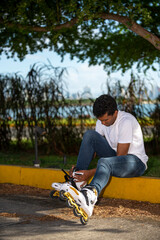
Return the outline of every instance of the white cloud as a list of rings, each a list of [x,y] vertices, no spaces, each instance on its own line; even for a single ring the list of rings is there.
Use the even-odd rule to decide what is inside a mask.
[[[88,63],[80,63],[73,67],[75,68],[70,68],[68,72],[69,72],[68,78],[69,90],[71,93],[76,92],[83,92],[84,87],[88,86],[89,87],[90,87],[92,94],[95,95],[99,94],[103,91],[101,91],[102,84],[104,84],[106,80],[107,75],[106,74],[102,67],[103,66],[92,66],[90,67],[86,64]]]
[[[47,58],[49,59],[52,65],[56,67],[66,67],[69,75],[65,77],[68,84],[68,90],[72,93],[78,92],[82,93],[85,86],[90,87],[91,91],[94,96],[99,96],[102,92],[102,87],[105,91],[105,84],[108,77],[106,73],[103,69],[103,66],[98,65],[89,67],[87,62],[81,63],[77,63],[76,59],[71,61],[68,54],[65,56],[63,62],[61,62],[61,57],[52,51],[44,50],[43,52],[39,52],[35,54],[31,55],[27,55],[25,59],[21,63],[19,60],[15,61],[12,59],[8,59],[3,55],[1,56],[0,65],[0,73],[13,73],[18,72],[25,76],[29,72],[30,66],[36,63],[43,63],[48,64]],[[115,73],[111,74],[111,78],[121,79],[122,83],[126,84],[130,79],[130,71],[129,71],[123,75],[125,76],[121,76],[120,72]],[[149,71],[150,76],[154,77],[154,83],[160,84],[160,80],[159,82],[160,77],[158,72]]]

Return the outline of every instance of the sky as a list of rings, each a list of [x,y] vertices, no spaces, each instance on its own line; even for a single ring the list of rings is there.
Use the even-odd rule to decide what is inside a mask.
[[[0,74],[6,74],[10,73],[10,74],[18,72],[20,74],[25,77],[29,71],[31,66],[36,63],[41,63],[48,64],[48,59],[54,67],[67,67],[68,74],[66,77],[66,81],[68,86],[68,90],[70,94],[79,92],[81,94],[84,90],[85,87],[90,87],[91,91],[93,97],[97,97],[106,91],[106,80],[108,77],[107,73],[103,70],[103,66],[98,65],[89,67],[87,61],[83,63],[78,62],[78,59],[70,60],[69,55],[66,55],[63,62],[61,62],[61,57],[56,54],[55,52],[50,52],[47,50],[42,51],[32,55],[28,54],[22,62],[17,57],[16,62],[13,58],[7,59],[5,55],[0,55]],[[130,77],[130,71],[127,71],[122,77],[121,72],[112,73],[111,78],[113,82],[117,79],[121,80],[122,84],[126,85],[129,81]],[[160,86],[160,73],[151,71],[147,72],[147,77],[153,79],[156,85]],[[141,77],[144,77],[143,73]]]

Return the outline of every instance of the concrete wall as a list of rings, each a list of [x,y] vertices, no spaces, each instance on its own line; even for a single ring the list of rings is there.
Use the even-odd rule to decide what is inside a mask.
[[[118,178],[112,177],[109,183],[102,193],[102,197],[112,198],[127,199],[141,201],[147,201],[153,203],[160,203],[160,179],[158,178],[145,177],[131,178]],[[16,166],[4,165],[0,165],[0,183],[9,183],[21,185],[26,185],[40,188],[45,189],[51,189],[52,182],[64,182],[64,174],[61,170],[42,168],[26,167]]]

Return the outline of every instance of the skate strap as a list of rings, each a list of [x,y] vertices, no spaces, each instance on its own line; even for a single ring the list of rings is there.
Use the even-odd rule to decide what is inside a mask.
[[[66,174],[69,178],[69,174],[63,169],[60,169]]]
[[[66,182],[70,180],[70,177],[68,173],[63,169],[61,169],[65,174],[64,179],[65,177]]]

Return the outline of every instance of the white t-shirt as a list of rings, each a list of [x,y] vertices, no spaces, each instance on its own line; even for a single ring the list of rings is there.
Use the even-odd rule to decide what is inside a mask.
[[[120,143],[130,143],[130,148],[129,146],[128,154],[133,154],[135,155],[147,166],[148,157],[145,152],[143,137],[141,128],[138,122],[135,117],[131,114],[123,111],[118,111],[118,112],[116,120],[113,125],[109,126],[106,126],[102,124],[100,120],[97,120],[96,127],[96,131],[100,134],[105,137],[112,148],[116,151],[117,151],[117,144]]]

